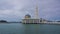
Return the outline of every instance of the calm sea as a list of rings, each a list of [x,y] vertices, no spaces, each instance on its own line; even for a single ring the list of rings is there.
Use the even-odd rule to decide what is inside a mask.
[[[15,23],[11,23],[9,24],[0,24],[0,34],[60,34],[60,25],[53,25],[41,24],[27,24]]]

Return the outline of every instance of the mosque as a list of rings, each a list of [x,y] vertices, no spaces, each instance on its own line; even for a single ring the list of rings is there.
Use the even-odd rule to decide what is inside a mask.
[[[23,20],[22,18],[22,23],[25,24],[36,24],[43,23],[47,20],[40,18],[41,19],[36,18],[38,19],[34,18],[32,20],[31,15],[27,14],[27,16],[26,14]]]
[[[31,18],[31,15],[27,14],[27,16],[26,14],[23,20],[22,18],[22,23],[25,24],[37,24],[46,22],[46,20],[41,18],[39,18],[38,10],[38,6],[36,6],[35,10],[34,14],[35,13],[34,17],[35,15],[35,18]]]

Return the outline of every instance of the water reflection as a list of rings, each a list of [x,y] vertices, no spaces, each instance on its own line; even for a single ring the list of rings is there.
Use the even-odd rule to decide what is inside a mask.
[[[39,34],[40,32],[39,33],[40,27],[38,24],[32,24],[34,25],[30,24],[24,24],[24,29],[25,27],[24,32],[26,34]]]
[[[24,24],[19,23],[15,24],[0,24],[0,34],[60,34],[60,25],[53,25],[41,24]]]

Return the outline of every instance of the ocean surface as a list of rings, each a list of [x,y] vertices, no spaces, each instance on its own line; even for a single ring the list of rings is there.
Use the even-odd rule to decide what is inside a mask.
[[[8,23],[10,24],[4,23],[6,24],[2,23],[0,25],[0,34],[60,34],[60,25],[54,25],[42,24],[28,24],[16,23]]]

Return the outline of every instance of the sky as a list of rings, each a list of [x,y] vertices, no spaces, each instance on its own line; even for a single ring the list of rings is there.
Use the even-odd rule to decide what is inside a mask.
[[[26,14],[30,14],[32,17],[33,18],[34,18],[34,14],[36,5],[36,2],[38,2],[38,6],[39,8],[38,9],[39,13],[39,17],[44,19],[51,20],[60,20],[60,0],[0,0],[0,20],[15,21],[19,21],[24,18],[24,17]]]

